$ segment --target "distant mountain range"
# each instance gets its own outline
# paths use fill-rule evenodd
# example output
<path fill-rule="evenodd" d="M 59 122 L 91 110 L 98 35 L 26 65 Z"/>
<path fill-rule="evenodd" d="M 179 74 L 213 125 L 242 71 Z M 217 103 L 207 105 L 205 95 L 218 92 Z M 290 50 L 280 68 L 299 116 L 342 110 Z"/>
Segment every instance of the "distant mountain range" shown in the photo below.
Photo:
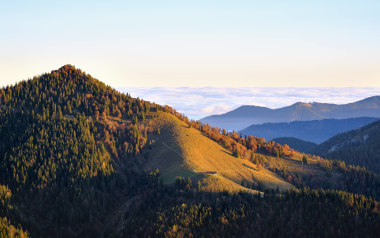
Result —
<path fill-rule="evenodd" d="M 201 122 L 209 124 L 216 127 L 239 131 L 253 124 L 272 123 L 298 121 L 306 121 L 328 119 L 343 119 L 361 117 L 380 117 L 380 96 L 374 96 L 356 102 L 338 105 L 339 104 L 317 103 L 319 102 L 307 103 L 299 102 L 289 106 L 276 109 L 271 109 L 266 107 L 252 106 L 245 105 L 224 114 L 218 115 L 214 115 L 203 118 Z"/>
<path fill-rule="evenodd" d="M 311 152 L 318 155 L 332 159 L 336 159 L 345 161 L 348 164 L 363 166 L 372 171 L 378 173 L 380 172 L 380 120 L 358 129 L 339 134 L 333 137 L 314 148 Z"/>
<path fill-rule="evenodd" d="M 277 137 L 293 137 L 307 141 L 319 144 L 333 136 L 340 133 L 359 128 L 380 119 L 376 118 L 364 117 L 359 118 L 341 119 L 326 119 L 322 120 L 302 121 L 287 122 L 277 123 L 266 123 L 258 125 L 252 125 L 240 131 L 244 135 L 252 135 L 265 138 L 266 140 L 270 140 Z"/>

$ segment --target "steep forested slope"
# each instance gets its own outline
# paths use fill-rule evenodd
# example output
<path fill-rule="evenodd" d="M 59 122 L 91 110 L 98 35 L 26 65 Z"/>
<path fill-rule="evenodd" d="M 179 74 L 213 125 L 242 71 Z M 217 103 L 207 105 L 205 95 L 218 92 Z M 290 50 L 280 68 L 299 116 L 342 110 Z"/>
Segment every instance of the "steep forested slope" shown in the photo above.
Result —
<path fill-rule="evenodd" d="M 1 185 L 0 186 L 0 237 L 28 237 L 27 233 L 23 231 L 23 228 L 19 225 L 16 227 L 9 221 L 7 217 L 3 217 L 4 215 L 8 215 L 15 209 L 12 205 L 12 194 L 9 188 L 5 186 Z"/>
<path fill-rule="evenodd" d="M 130 186 L 137 186 L 137 180 L 144 180 L 143 176 L 137 176 L 141 172 L 133 169 L 135 163 L 124 159 L 141 153 L 146 142 L 150 129 L 145 119 L 153 116 L 151 112 L 157 110 L 158 106 L 119 93 L 95 79 L 70 65 L 66 65 L 58 70 L 19 83 L 12 87 L 6 87 L 0 91 L 0 133 L 1 137 L 0 150 L 0 183 L 8 186 L 14 195 L 15 204 L 19 204 L 17 210 L 8 216 L 22 223 L 34 234 L 50 236 L 56 232 L 59 226 L 63 231 L 62 236 L 84 233 L 87 229 L 94 230 L 87 225 L 98 222 L 98 216 L 104 213 L 117 200 L 116 193 L 124 194 Z M 116 172 L 125 167 L 124 176 L 130 174 L 129 183 L 123 180 Z M 124 124 L 118 124 L 118 120 L 125 120 Z M 139 179 L 133 178 L 134 172 Z M 39 224 L 45 224 L 43 228 Z"/>
<path fill-rule="evenodd" d="M 316 147 L 313 151 L 315 153 L 328 158 L 342 160 L 349 164 L 359 165 L 365 167 L 370 170 L 380 174 L 380 121 L 377 121 L 361 128 L 337 135 L 333 137 Z"/>

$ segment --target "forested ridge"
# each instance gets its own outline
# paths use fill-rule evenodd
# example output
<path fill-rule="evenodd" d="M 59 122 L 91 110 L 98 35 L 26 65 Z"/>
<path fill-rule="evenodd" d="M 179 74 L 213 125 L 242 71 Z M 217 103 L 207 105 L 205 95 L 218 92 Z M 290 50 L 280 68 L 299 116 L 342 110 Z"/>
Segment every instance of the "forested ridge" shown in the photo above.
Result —
<path fill-rule="evenodd" d="M 21 214 L 28 215 L 16 220 L 22 222 L 35 234 L 48 236 L 57 232 L 56 228 L 69 226 L 66 231 L 73 229 L 73 235 L 77 232 L 72 225 L 86 222 L 103 213 L 111 205 L 116 193 L 128 188 L 119 188 L 122 182 L 116 173 L 116 167 L 128 168 L 124 175 L 141 172 L 134 168 L 135 162 L 124 160 L 141 153 L 147 141 L 147 134 L 153 131 L 146 122 L 146 118 L 151 117 L 160 106 L 121 94 L 97 80 L 70 65 L 66 65 L 58 70 L 19 83 L 14 86 L 0 89 L 0 131 L 1 137 L 0 152 L 2 159 L 0 163 L 0 174 L 1 184 L 6 185 L 14 194 L 15 204 L 22 205 L 9 217 L 16 217 Z M 43 229 L 34 223 L 47 222 Z M 129 185 L 134 186 L 132 181 L 121 186 Z M 118 123 L 117 120 L 123 120 L 127 123 Z M 134 180 L 134 176 L 130 174 L 129 179 Z M 144 176 L 136 175 L 136 179 Z M 119 162 L 122 156 L 124 162 Z"/>
<path fill-rule="evenodd" d="M 161 111 L 173 114 L 227 149 L 235 155 L 271 169 L 279 175 L 288 178 L 281 170 L 270 168 L 270 156 L 277 158 L 292 158 L 302 155 L 287 146 L 252 136 L 244 137 L 238 134 L 190 120 L 170 107 L 165 107 L 120 93 L 71 65 L 66 65 L 59 69 L 7 87 L 0 89 L 0 236 L 5 237 L 13 235 L 17 237 L 93 237 L 112 236 L 140 237 L 153 236 L 166 237 L 217 236 L 221 237 L 254 236 L 283 236 L 286 231 L 293 236 L 328 236 L 333 233 L 337 236 L 359 236 L 364 233 L 369 237 L 375 236 L 379 229 L 379 181 L 378 176 L 363 169 L 309 155 L 305 156 L 328 171 L 341 171 L 343 183 L 321 184 L 298 180 L 291 181 L 298 187 L 308 186 L 319 188 L 346 190 L 353 193 L 331 190 L 295 190 L 281 194 L 277 191 L 266 190 L 264 197 L 247 194 L 209 193 L 201 191 L 202 184 L 192 184 L 192 179 L 180 178 L 172 185 L 163 185 L 159 171 L 144 171 L 141 166 L 160 131 L 153 123 Z M 119 206 L 123 208 L 118 217 L 114 212 Z"/>
<path fill-rule="evenodd" d="M 367 117 L 355 117 L 357 118 L 337 119 L 325 119 L 315 120 L 297 121 L 273 123 L 267 123 L 256 125 L 252 125 L 240 131 L 241 133 L 246 134 L 254 134 L 260 137 L 266 138 L 268 140 L 273 140 L 278 137 L 293 137 L 298 139 L 315 143 L 319 144 L 340 133 L 356 129 L 362 127 L 375 121 L 379 120 L 379 118 Z"/>
<path fill-rule="evenodd" d="M 130 214 L 126 214 L 127 223 L 123 231 L 124 237 L 133 234 L 143 237 L 197 237 L 201 236 L 208 237 L 331 237 L 332 233 L 336 237 L 377 237 L 379 230 L 379 203 L 362 195 L 356 195 L 342 191 L 302 189 L 298 191 L 291 190 L 279 195 L 267 191 L 264 197 L 241 193 L 237 194 L 221 193 L 214 194 L 210 193 L 198 193 L 190 186 L 178 190 L 157 187 L 157 190 L 150 191 L 149 195 L 144 196 L 143 204 L 133 209 L 139 216 L 131 218 Z"/>
<path fill-rule="evenodd" d="M 157 111 L 158 106 L 119 93 L 107 86 L 71 66 L 67 65 L 58 70 L 27 81 L 19 83 L 13 87 L 2 89 L 0 94 L 2 114 L 0 124 L 1 135 L 6 138 L 0 146 L 0 151 L 5 157 L 1 166 L 2 171 L 1 176 L 12 189 L 27 186 L 43 186 L 50 183 L 69 183 L 76 179 L 84 179 L 94 177 L 99 173 L 103 175 L 108 175 L 115 171 L 110 161 L 111 157 L 118 158 L 120 153 L 127 155 L 133 155 L 139 153 L 145 145 L 148 127 L 144 125 L 146 115 L 149 115 L 151 106 Z M 117 123 L 111 123 L 106 116 L 112 116 L 116 118 L 130 120 L 130 126 L 118 127 Z"/>
<path fill-rule="evenodd" d="M 361 128 L 344 133 L 339 134 L 333 137 L 316 147 L 312 152 L 330 159 L 339 159 L 344 161 L 348 164 L 354 164 L 362 166 L 374 172 L 379 173 L 380 171 L 380 121 L 376 121 Z"/>
<path fill-rule="evenodd" d="M 302 140 L 294 137 L 277 137 L 279 138 L 270 139 L 273 141 L 280 144 L 287 144 L 292 148 L 300 152 L 309 153 L 317 144 L 307 141 Z"/>

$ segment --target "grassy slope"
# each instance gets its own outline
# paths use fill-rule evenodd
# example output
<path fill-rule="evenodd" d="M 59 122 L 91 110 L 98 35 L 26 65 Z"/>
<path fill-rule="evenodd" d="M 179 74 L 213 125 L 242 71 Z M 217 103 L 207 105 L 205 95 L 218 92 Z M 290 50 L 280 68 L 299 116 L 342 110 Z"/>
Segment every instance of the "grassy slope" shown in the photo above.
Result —
<path fill-rule="evenodd" d="M 154 169 L 158 168 L 162 174 L 165 183 L 173 183 L 177 176 L 187 177 L 191 177 L 194 181 L 201 180 L 203 189 L 210 191 L 221 191 L 225 190 L 232 191 L 248 190 L 240 185 L 244 181 L 256 185 L 260 182 L 266 187 L 274 189 L 278 186 L 282 190 L 288 189 L 293 186 L 282 180 L 275 174 L 265 169 L 259 170 L 254 164 L 249 161 L 233 157 L 231 153 L 193 128 L 189 128 L 186 124 L 168 113 L 160 113 L 160 117 L 156 119 L 155 124 L 161 128 L 161 134 L 155 138 L 155 142 L 146 162 L 144 166 L 147 169 Z M 218 175 L 202 175 L 206 171 L 216 171 Z"/>

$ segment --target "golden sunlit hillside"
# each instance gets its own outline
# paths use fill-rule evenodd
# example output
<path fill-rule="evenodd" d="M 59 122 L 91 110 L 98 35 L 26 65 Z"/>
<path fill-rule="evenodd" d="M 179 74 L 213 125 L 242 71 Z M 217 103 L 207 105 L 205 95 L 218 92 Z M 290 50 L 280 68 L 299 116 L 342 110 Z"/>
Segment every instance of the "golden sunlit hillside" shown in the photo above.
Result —
<path fill-rule="evenodd" d="M 165 183 L 174 183 L 177 176 L 186 177 L 190 177 L 195 181 L 200 180 L 204 189 L 211 191 L 239 191 L 248 189 L 241 186 L 243 182 L 257 187 L 259 183 L 263 184 L 265 188 L 285 190 L 294 187 L 275 174 L 244 159 L 234 157 L 231 152 L 205 136 L 199 131 L 191 127 L 171 114 L 161 112 L 155 122 L 155 126 L 160 128 L 160 135 L 155 136 L 153 147 L 144 166 L 147 169 L 154 170 L 158 168 L 161 173 Z"/>

